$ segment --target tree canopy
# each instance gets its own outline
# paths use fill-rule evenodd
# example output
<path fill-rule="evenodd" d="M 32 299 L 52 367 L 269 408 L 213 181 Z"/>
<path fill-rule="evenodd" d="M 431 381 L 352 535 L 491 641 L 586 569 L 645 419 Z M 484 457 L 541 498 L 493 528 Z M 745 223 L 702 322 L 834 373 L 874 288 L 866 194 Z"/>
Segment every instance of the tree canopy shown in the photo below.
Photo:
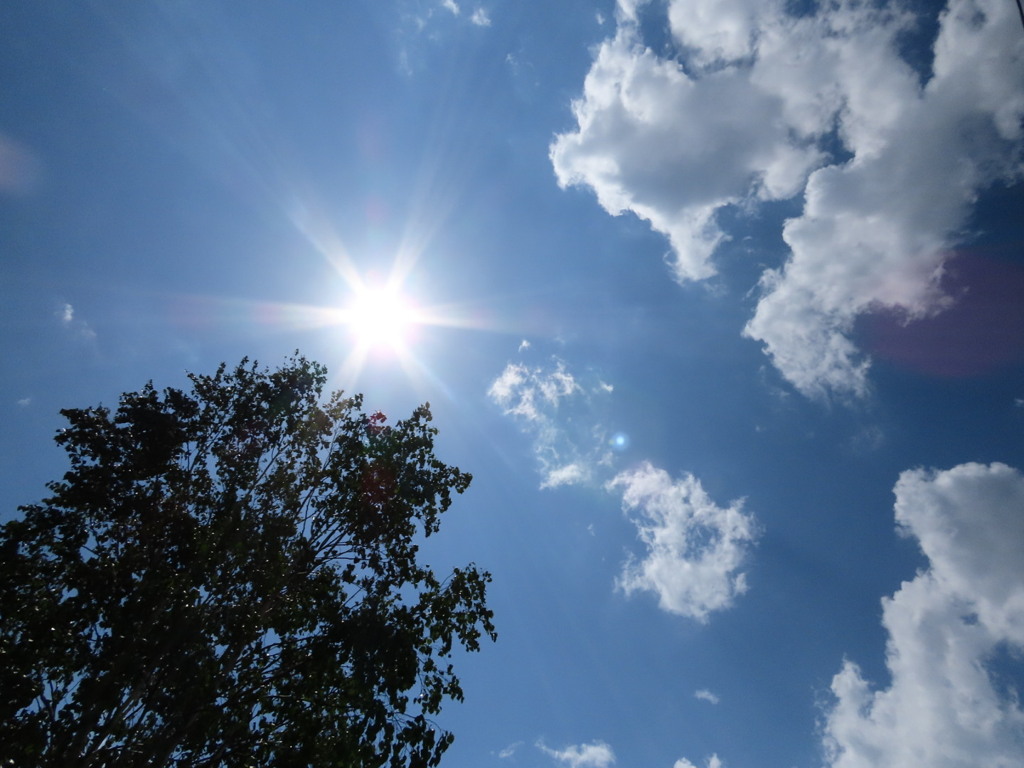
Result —
<path fill-rule="evenodd" d="M 471 564 L 440 577 L 418 561 L 418 542 L 439 530 L 440 517 L 472 476 L 436 459 L 428 405 L 390 427 L 381 413 L 363 414 L 361 396 L 323 395 L 326 369 L 297 355 L 273 371 L 245 360 L 231 371 L 223 364 L 214 375 L 191 375 L 188 390 L 144 388 L 121 396 L 118 406 L 63 410 L 70 425 L 55 438 L 69 456 L 70 468 L 42 502 L 20 508 L 21 516 L 0 528 L 0 763 L 39 766 L 435 766 L 454 738 L 431 721 L 446 701 L 463 699 L 451 661 L 453 648 L 477 651 L 483 636 L 496 637 L 485 597 L 490 575 Z"/>

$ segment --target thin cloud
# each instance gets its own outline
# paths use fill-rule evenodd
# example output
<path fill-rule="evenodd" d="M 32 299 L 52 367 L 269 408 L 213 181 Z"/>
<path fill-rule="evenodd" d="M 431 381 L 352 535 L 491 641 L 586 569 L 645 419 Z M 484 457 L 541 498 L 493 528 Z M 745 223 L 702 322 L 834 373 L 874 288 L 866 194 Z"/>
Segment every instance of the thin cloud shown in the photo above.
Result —
<path fill-rule="evenodd" d="M 855 662 L 846 660 L 831 685 L 834 701 L 825 713 L 824 744 L 830 768 L 865 768 L 882 765 L 892 768 L 963 768 L 967 766 L 1007 766 L 1024 764 L 1024 715 L 1017 691 L 999 681 L 999 672 L 991 665 L 1001 651 L 1019 655 L 1024 649 L 1024 475 L 1004 464 L 983 465 L 970 462 L 942 472 L 915 470 L 903 473 L 895 487 L 897 522 L 902 533 L 917 540 L 929 566 L 883 602 L 883 624 L 888 634 L 886 661 L 891 680 L 888 688 L 873 690 Z"/>
<path fill-rule="evenodd" d="M 726 507 L 717 506 L 707 495 L 698 479 L 688 474 L 674 480 L 663 470 L 644 462 L 638 469 L 619 474 L 609 485 L 610 490 L 621 490 L 624 509 L 637 527 L 639 540 L 646 546 L 646 553 L 640 558 L 631 557 L 624 566 L 617 585 L 628 595 L 641 590 L 655 592 L 662 610 L 706 623 L 711 613 L 730 607 L 735 598 L 747 591 L 746 575 L 741 569 L 759 532 L 752 515 L 744 512 L 741 501 Z"/>
<path fill-rule="evenodd" d="M 713 705 L 717 705 L 720 701 L 720 698 L 715 694 L 709 690 L 705 689 L 702 689 L 695 691 L 694 696 L 696 699 L 705 701 Z"/>
<path fill-rule="evenodd" d="M 548 471 L 541 485 L 541 489 L 548 489 L 566 485 L 575 485 L 586 481 L 590 476 L 590 470 L 583 464 L 578 462 L 574 462 L 558 467 L 554 468 Z"/>
<path fill-rule="evenodd" d="M 503 371 L 491 384 L 487 394 L 505 413 L 518 421 L 524 431 L 531 436 L 541 478 L 541 489 L 548 489 L 591 482 L 595 467 L 603 463 L 609 451 L 601 427 L 590 427 L 594 416 L 589 412 L 595 397 L 609 394 L 600 383 L 584 387 L 568 369 L 563 361 L 553 358 L 549 365 L 533 366 L 522 363 L 509 363 Z M 583 413 L 582 419 L 572 419 L 574 413 Z M 530 347 L 521 344 L 520 352 Z"/>
<path fill-rule="evenodd" d="M 615 755 L 610 746 L 602 741 L 595 741 L 588 744 L 570 745 L 561 750 L 550 749 L 541 742 L 536 743 L 537 748 L 557 761 L 571 768 L 608 768 L 615 764 Z"/>
<path fill-rule="evenodd" d="M 491 20 L 487 11 L 481 8 L 477 8 L 473 13 L 470 18 L 471 23 L 477 26 L 486 27 L 491 26 Z"/>
<path fill-rule="evenodd" d="M 542 422 L 547 420 L 546 412 L 550 409 L 557 409 L 560 401 L 581 391 L 572 374 L 567 371 L 564 363 L 556 360 L 554 370 L 546 370 L 540 367 L 531 367 L 521 364 L 509 364 L 502 373 L 492 384 L 488 392 L 489 396 L 504 409 L 506 414 L 520 417 L 532 422 Z"/>
<path fill-rule="evenodd" d="M 500 750 L 496 755 L 501 759 L 508 759 L 514 756 L 519 747 L 521 747 L 523 743 L 522 741 L 517 741 Z"/>
<path fill-rule="evenodd" d="M 629 557 L 615 585 L 627 595 L 648 590 L 658 595 L 659 607 L 668 612 L 706 622 L 710 614 L 728 607 L 747 589 L 746 576 L 741 569 L 759 530 L 752 516 L 743 510 L 742 501 L 720 508 L 706 494 L 697 478 L 687 473 L 676 481 L 665 471 L 646 462 L 632 470 L 615 474 L 616 452 L 628 448 L 629 438 L 620 432 L 610 436 L 595 413 L 595 404 L 613 393 L 613 387 L 599 378 L 584 387 L 559 358 L 545 367 L 510 362 L 489 388 L 489 396 L 531 436 L 543 489 L 596 483 L 603 476 L 606 491 L 621 495 L 623 508 L 637 528 L 637 536 L 647 549 L 641 557 Z"/>
<path fill-rule="evenodd" d="M 461 10 L 458 4 L 453 0 L 443 0 L 442 5 L 445 9 L 449 11 L 456 16 L 460 14 Z"/>
<path fill-rule="evenodd" d="M 30 193 L 38 189 L 40 178 L 40 165 L 35 155 L 27 148 L 4 134 L 0 133 L 0 194 L 15 195 L 21 195 Z"/>
<path fill-rule="evenodd" d="M 62 326 L 66 329 L 73 335 L 89 341 L 95 340 L 96 334 L 87 322 L 77 317 L 75 308 L 69 303 L 64 303 L 56 313 L 58 319 Z"/>
<path fill-rule="evenodd" d="M 930 67 L 920 72 L 901 57 L 904 37 L 920 20 L 903 8 L 843 0 L 817 6 L 814 13 L 793 16 L 786 3 L 757 0 L 671 0 L 664 10 L 681 59 L 663 57 L 647 45 L 635 9 L 643 0 L 619 0 L 616 34 L 598 47 L 580 98 L 572 104 L 578 127 L 556 137 L 549 152 L 558 184 L 588 186 L 609 214 L 634 213 L 671 241 L 673 276 L 680 281 L 705 279 L 715 273 L 714 252 L 729 237 L 716 216 L 724 207 L 803 197 L 803 210 L 781 229 L 790 254 L 784 265 L 761 276 L 760 300 L 743 334 L 760 343 L 778 371 L 798 390 L 811 397 L 858 397 L 869 393 L 869 361 L 851 337 L 858 316 L 883 308 L 903 313 L 908 320 L 929 316 L 950 306 L 941 284 L 944 263 L 964 233 L 977 193 L 1000 181 L 1017 182 L 1023 177 L 1024 87 L 1018 75 L 1024 56 L 1024 42 L 1011 4 L 997 0 L 953 0 L 941 16 Z"/>
<path fill-rule="evenodd" d="M 712 754 L 707 760 L 705 764 L 705 768 L 723 768 L 723 763 L 717 755 L 718 754 Z M 684 758 L 680 758 L 674 763 L 673 768 L 698 768 L 695 764 Z"/>

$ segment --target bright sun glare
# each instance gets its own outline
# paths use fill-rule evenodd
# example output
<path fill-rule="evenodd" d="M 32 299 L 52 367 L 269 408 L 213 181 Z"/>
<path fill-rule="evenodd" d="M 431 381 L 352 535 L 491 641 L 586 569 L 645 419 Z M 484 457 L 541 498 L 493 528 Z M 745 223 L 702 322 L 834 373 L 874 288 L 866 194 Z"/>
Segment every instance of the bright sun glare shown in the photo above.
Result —
<path fill-rule="evenodd" d="M 417 314 L 410 300 L 397 290 L 390 288 L 380 288 L 365 286 L 357 291 L 345 312 L 346 323 L 357 344 L 365 350 L 383 349 L 402 352 L 418 322 Z"/>

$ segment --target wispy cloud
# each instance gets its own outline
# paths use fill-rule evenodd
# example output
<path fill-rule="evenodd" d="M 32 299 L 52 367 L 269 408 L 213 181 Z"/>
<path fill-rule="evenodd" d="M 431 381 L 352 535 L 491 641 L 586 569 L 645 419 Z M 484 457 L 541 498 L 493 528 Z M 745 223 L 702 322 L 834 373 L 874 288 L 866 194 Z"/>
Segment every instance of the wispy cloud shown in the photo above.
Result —
<path fill-rule="evenodd" d="M 488 390 L 489 397 L 502 408 L 505 414 L 514 417 L 533 440 L 533 446 L 541 476 L 541 488 L 551 488 L 588 482 L 592 479 L 594 468 L 603 461 L 608 449 L 601 427 L 586 418 L 574 420 L 572 415 L 581 409 L 585 411 L 593 401 L 593 397 L 608 395 L 608 390 L 599 382 L 582 385 L 561 360 L 553 358 L 549 364 L 532 366 L 521 363 L 509 363 Z M 521 352 L 530 347 L 520 344 Z"/>
<path fill-rule="evenodd" d="M 694 692 L 694 696 L 696 699 L 705 701 L 713 705 L 717 705 L 720 701 L 720 698 L 715 694 L 709 690 L 705 689 L 700 689 Z"/>
<path fill-rule="evenodd" d="M 536 747 L 559 763 L 572 768 L 609 768 L 615 764 L 616 760 L 613 750 L 610 745 L 602 741 L 594 742 L 576 745 L 570 745 L 560 750 L 551 749 L 542 742 L 537 742 Z M 723 763 L 716 754 L 712 754 L 705 762 L 704 768 L 723 768 Z M 684 758 L 680 758 L 674 763 L 672 768 L 699 768 L 695 764 Z"/>
<path fill-rule="evenodd" d="M 631 558 L 625 565 L 617 585 L 628 594 L 638 591 L 652 591 L 658 596 L 660 608 L 704 623 L 712 612 L 726 608 L 747 589 L 745 573 L 741 571 L 751 546 L 758 536 L 758 528 L 751 514 L 744 512 L 741 501 L 722 508 L 709 498 L 698 479 L 688 474 L 674 480 L 666 471 L 646 463 L 636 469 L 619 475 L 608 485 L 613 489 L 621 489 L 624 509 L 631 515 L 647 552 L 640 558 Z"/>
<path fill-rule="evenodd" d="M 477 27 L 491 27 L 491 19 L 487 9 L 478 6 L 470 13 L 468 4 L 453 0 L 399 0 L 397 5 L 400 22 L 396 32 L 398 42 L 396 62 L 401 73 L 406 76 L 412 76 L 423 72 L 426 65 L 423 55 L 424 48 L 429 49 L 450 42 L 454 34 L 470 25 Z"/>
<path fill-rule="evenodd" d="M 539 741 L 536 746 L 543 752 L 569 768 L 608 768 L 615 764 L 615 755 L 610 746 L 602 741 L 596 741 L 586 744 L 570 745 L 561 750 L 550 749 Z"/>
<path fill-rule="evenodd" d="M 705 764 L 705 768 L 723 768 L 723 763 L 717 755 L 718 754 L 712 754 L 707 760 Z M 698 768 L 695 764 L 684 758 L 680 758 L 674 763 L 673 768 Z"/>
<path fill-rule="evenodd" d="M 540 367 L 529 367 L 523 364 L 509 364 L 502 373 L 492 384 L 489 390 L 490 397 L 504 409 L 506 414 L 522 417 L 529 422 L 541 422 L 546 420 L 546 413 L 557 408 L 561 400 L 582 391 L 572 375 L 566 369 L 564 362 L 556 359 L 553 370 Z"/>
<path fill-rule="evenodd" d="M 591 474 L 588 466 L 581 462 L 572 462 L 555 467 L 548 471 L 541 485 L 541 489 L 548 489 L 566 485 L 575 485 L 586 481 L 590 478 Z"/>
<path fill-rule="evenodd" d="M 843 1 L 818 5 L 812 14 L 792 15 L 784 2 L 672 0 L 666 6 L 668 27 L 683 53 L 682 61 L 661 56 L 648 46 L 634 12 L 639 0 L 620 0 L 616 33 L 598 48 L 580 99 L 573 103 L 578 128 L 555 137 L 550 156 L 560 185 L 588 185 L 609 213 L 633 212 L 672 242 L 674 277 L 684 282 L 714 275 L 713 253 L 727 237 L 716 216 L 723 208 L 803 196 L 804 208 L 781 231 L 790 253 L 783 267 L 765 272 L 760 282 L 761 298 L 744 334 L 760 342 L 781 374 L 807 396 L 859 396 L 867 393 L 869 361 L 850 336 L 857 317 L 882 308 L 900 311 L 910 320 L 941 311 L 950 304 L 941 286 L 942 266 L 961 239 L 977 193 L 999 180 L 1022 178 L 1024 86 L 1018 75 L 1024 46 L 1013 4 L 997 0 L 952 0 L 942 16 L 929 67 L 918 71 L 902 57 L 903 41 L 919 20 L 901 6 Z"/>
<path fill-rule="evenodd" d="M 17 195 L 27 194 L 36 190 L 39 184 L 40 176 L 40 165 L 35 155 L 27 148 L 4 134 L 0 133 L 0 194 Z"/>
<path fill-rule="evenodd" d="M 896 519 L 901 531 L 917 540 L 930 564 L 883 602 L 883 624 L 888 634 L 886 662 L 891 678 L 889 688 L 874 690 L 853 661 L 847 660 L 831 683 L 835 700 L 826 713 L 823 739 L 831 768 L 857 768 L 882 765 L 894 768 L 962 768 L 966 766 L 1007 766 L 1024 764 L 1024 712 L 1014 685 L 997 666 L 1000 654 L 1024 652 L 1024 476 L 1017 470 L 1001 464 L 984 465 L 971 463 L 940 472 L 916 470 L 903 473 L 896 486 Z"/>
<path fill-rule="evenodd" d="M 508 759 L 514 756 L 518 749 L 522 746 L 523 742 L 521 741 L 517 741 L 500 750 L 496 755 L 501 759 Z"/>
<path fill-rule="evenodd" d="M 623 509 L 637 529 L 637 536 L 646 549 L 641 556 L 631 556 L 624 565 L 616 584 L 627 596 L 643 590 L 656 593 L 661 609 L 705 623 L 712 612 L 729 607 L 747 589 L 746 576 L 741 569 L 759 530 L 752 515 L 744 511 L 741 501 L 721 508 L 710 499 L 696 477 L 687 473 L 675 480 L 667 472 L 646 462 L 626 472 L 615 472 L 616 453 L 629 447 L 629 437 L 620 433 L 610 436 L 608 428 L 602 424 L 595 403 L 610 396 L 615 387 L 593 376 L 585 387 L 559 358 L 542 367 L 510 362 L 489 388 L 489 396 L 531 436 L 543 489 L 585 484 L 600 485 L 613 494 L 621 494 Z"/>
<path fill-rule="evenodd" d="M 77 317 L 74 307 L 69 303 L 64 303 L 55 313 L 62 326 L 75 336 L 87 340 L 95 340 L 96 334 L 87 322 Z"/>

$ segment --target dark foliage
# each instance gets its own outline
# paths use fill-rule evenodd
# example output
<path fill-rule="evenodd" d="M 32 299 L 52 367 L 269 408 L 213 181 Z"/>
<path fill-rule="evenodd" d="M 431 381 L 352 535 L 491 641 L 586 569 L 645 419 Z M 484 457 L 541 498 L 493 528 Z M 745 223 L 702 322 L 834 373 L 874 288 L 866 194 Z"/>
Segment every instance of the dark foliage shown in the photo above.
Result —
<path fill-rule="evenodd" d="M 491 576 L 471 565 L 440 578 L 417 561 L 417 541 L 438 531 L 440 516 L 472 478 L 434 457 L 430 410 L 421 406 L 409 419 L 388 427 L 382 414 L 363 415 L 361 396 L 321 398 L 325 369 L 298 356 L 272 372 L 245 361 L 231 372 L 222 366 L 214 376 L 191 375 L 191 391 L 153 388 L 123 395 L 115 412 L 102 407 L 62 411 L 71 425 L 56 438 L 70 456 L 70 469 L 42 503 L 21 508 L 22 517 L 0 528 L 0 763 L 23 766 L 435 766 L 453 738 L 430 721 L 447 699 L 463 699 L 449 657 L 454 645 L 477 651 L 482 636 L 495 636 L 484 593 Z"/>

